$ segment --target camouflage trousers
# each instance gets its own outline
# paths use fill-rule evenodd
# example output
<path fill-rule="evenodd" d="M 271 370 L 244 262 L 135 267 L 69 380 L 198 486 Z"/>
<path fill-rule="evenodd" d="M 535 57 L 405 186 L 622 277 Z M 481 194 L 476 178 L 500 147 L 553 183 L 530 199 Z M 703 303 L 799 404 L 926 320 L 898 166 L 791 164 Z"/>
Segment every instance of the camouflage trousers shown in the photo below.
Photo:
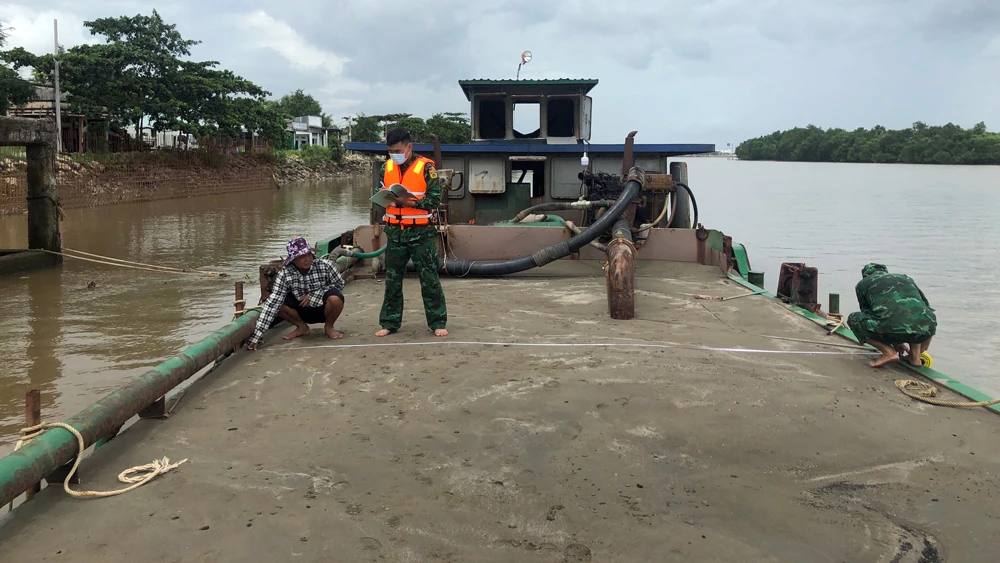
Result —
<path fill-rule="evenodd" d="M 433 330 L 446 328 L 447 320 L 446 302 L 439 276 L 439 261 L 435 236 L 415 240 L 395 242 L 390 239 L 385 254 L 386 277 L 384 298 L 379 319 L 380 326 L 384 329 L 394 332 L 401 327 L 404 302 L 403 284 L 407 263 L 411 258 L 418 274 L 427 325 Z"/>
<path fill-rule="evenodd" d="M 915 328 L 908 326 L 885 326 L 876 319 L 863 312 L 854 312 L 849 315 L 846 324 L 861 343 L 873 340 L 892 346 L 897 346 L 904 343 L 919 344 L 924 342 L 931 338 L 935 332 L 934 327 L 919 326 Z"/>

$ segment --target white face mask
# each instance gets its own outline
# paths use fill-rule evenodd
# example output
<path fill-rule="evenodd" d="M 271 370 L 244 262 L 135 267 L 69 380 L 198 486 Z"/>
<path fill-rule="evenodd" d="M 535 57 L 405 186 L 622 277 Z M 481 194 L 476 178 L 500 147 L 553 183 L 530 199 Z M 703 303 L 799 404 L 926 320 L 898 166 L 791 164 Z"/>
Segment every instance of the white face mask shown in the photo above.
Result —
<path fill-rule="evenodd" d="M 399 154 L 394 153 L 390 154 L 390 156 L 393 162 L 394 162 L 398 165 L 400 165 L 404 163 L 406 159 L 406 158 L 405 154 Z"/>

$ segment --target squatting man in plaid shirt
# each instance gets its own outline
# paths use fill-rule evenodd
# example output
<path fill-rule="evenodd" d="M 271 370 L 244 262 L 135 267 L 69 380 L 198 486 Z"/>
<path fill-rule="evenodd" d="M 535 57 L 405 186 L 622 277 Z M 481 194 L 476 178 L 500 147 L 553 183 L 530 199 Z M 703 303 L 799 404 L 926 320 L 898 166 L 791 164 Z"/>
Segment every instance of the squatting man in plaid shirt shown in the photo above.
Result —
<path fill-rule="evenodd" d="M 342 338 L 343 334 L 335 330 L 334 325 L 344 308 L 344 296 L 342 292 L 345 282 L 334 263 L 325 259 L 316 259 L 314 251 L 303 237 L 290 240 L 286 247 L 288 254 L 283 267 L 277 276 L 271 293 L 264 303 L 253 334 L 248 343 L 248 350 L 256 350 L 264 335 L 277 321 L 276 316 L 293 324 L 295 329 L 284 336 L 285 341 L 309 334 L 309 324 L 325 323 L 325 333 L 332 339 Z"/>

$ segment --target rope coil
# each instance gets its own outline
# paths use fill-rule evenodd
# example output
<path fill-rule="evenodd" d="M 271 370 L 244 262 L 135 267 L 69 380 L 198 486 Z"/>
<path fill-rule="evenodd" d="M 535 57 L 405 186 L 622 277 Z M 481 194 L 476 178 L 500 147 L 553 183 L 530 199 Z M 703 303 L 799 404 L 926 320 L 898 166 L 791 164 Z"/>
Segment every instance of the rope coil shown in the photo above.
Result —
<path fill-rule="evenodd" d="M 840 327 L 846 327 L 845 323 L 846 321 L 845 317 L 839 313 L 827 313 L 827 326 L 828 330 L 827 334 L 830 335 L 837 331 Z"/>
<path fill-rule="evenodd" d="M 938 389 L 934 386 L 922 381 L 903 379 L 905 380 L 896 380 L 895 384 L 899 390 L 911 398 L 924 402 L 940 406 L 967 408 L 985 407 L 1000 403 L 1000 398 L 987 401 L 949 401 L 935 398 L 938 394 Z"/>
<path fill-rule="evenodd" d="M 15 446 L 14 451 L 53 428 L 62 428 L 72 433 L 77 440 L 79 451 L 70 470 L 63 483 L 64 491 L 74 498 L 101 498 L 119 495 L 135 489 L 147 483 L 156 477 L 176 468 L 189 460 L 186 458 L 176 463 L 171 463 L 167 457 L 155 460 L 148 464 L 132 467 L 121 472 L 118 476 L 118 481 L 131 485 L 125 488 L 109 491 L 75 491 L 70 489 L 69 485 L 79 466 L 86 448 L 82 435 L 74 428 L 67 424 L 59 422 L 41 424 L 21 429 L 22 436 Z"/>

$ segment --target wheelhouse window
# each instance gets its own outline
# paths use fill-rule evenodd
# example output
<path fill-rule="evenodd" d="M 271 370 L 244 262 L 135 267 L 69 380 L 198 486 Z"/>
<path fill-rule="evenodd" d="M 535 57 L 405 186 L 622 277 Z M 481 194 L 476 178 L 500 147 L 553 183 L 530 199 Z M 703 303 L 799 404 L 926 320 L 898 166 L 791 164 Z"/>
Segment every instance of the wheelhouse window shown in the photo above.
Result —
<path fill-rule="evenodd" d="M 506 101 L 502 98 L 495 99 L 479 99 L 479 109 L 476 121 L 479 133 L 479 138 L 484 139 L 504 139 L 506 135 Z"/>

